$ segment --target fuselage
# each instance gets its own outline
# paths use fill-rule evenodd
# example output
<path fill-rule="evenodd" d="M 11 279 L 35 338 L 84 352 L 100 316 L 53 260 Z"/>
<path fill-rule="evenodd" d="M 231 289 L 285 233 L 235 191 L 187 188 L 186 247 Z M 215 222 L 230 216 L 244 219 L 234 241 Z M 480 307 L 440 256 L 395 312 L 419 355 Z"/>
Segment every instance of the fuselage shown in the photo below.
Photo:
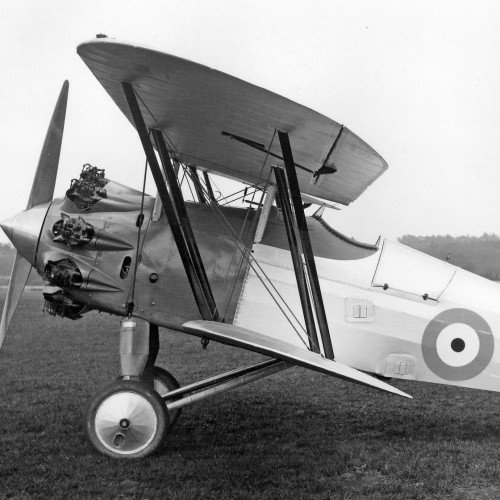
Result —
<path fill-rule="evenodd" d="M 498 351 L 500 324 L 500 285 L 386 239 L 375 245 L 365 245 L 343 237 L 320 219 L 307 219 L 336 360 L 358 369 L 386 377 L 418 380 L 500 391 L 500 358 Z M 123 316 L 130 314 L 167 328 L 181 329 L 183 324 L 200 316 L 165 214 L 153 218 L 154 199 L 115 183 L 107 182 L 105 197 L 96 196 L 81 203 L 73 196 L 54 200 L 47 209 L 35 250 L 23 240 L 23 252 L 46 282 L 45 296 L 49 310 L 56 314 L 78 317 L 87 309 L 96 309 Z M 272 209 L 262 241 L 253 243 L 259 211 L 227 207 L 214 208 L 206 204 L 186 203 L 190 220 L 219 312 L 223 320 L 306 348 L 310 343 L 302 327 L 303 317 L 283 221 L 277 208 Z M 14 234 L 22 235 L 22 227 L 14 227 Z M 141 211 L 145 220 L 140 224 Z"/>

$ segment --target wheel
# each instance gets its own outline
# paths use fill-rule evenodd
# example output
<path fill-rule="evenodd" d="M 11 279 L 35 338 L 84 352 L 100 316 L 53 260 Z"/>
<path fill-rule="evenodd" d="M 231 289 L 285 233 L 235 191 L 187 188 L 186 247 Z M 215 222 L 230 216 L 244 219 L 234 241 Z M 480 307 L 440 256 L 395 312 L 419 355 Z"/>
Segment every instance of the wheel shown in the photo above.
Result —
<path fill-rule="evenodd" d="M 85 416 L 85 429 L 88 440 L 100 452 L 115 458 L 139 458 L 147 456 L 161 449 L 166 435 L 169 422 L 169 415 L 165 405 L 159 396 L 157 392 L 138 381 L 124 380 L 116 380 L 96 393 L 90 400 L 87 406 Z"/>
<path fill-rule="evenodd" d="M 154 366 L 153 369 L 154 387 L 155 391 L 159 393 L 160 396 L 164 396 L 171 391 L 181 387 L 175 377 L 166 370 L 158 366 Z M 176 423 L 182 411 L 182 407 L 169 413 L 170 420 L 167 429 L 167 433 L 171 432 L 172 429 Z M 173 398 L 174 400 L 179 398 Z"/>

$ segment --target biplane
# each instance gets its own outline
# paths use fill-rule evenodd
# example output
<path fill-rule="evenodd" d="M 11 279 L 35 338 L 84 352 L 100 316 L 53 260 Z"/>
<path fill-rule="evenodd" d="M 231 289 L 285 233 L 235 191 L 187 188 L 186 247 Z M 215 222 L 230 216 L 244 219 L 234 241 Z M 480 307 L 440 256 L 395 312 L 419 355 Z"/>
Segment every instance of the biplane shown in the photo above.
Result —
<path fill-rule="evenodd" d="M 46 135 L 26 210 L 0 224 L 17 250 L 0 329 L 0 344 L 4 338 L 32 267 L 44 280 L 45 311 L 78 320 L 89 310 L 104 311 L 120 317 L 120 377 L 93 395 L 85 410 L 85 430 L 90 443 L 100 452 L 118 458 L 142 457 L 159 450 L 185 406 L 297 365 L 403 397 L 411 397 L 389 383 L 391 379 L 413 380 L 500 391 L 499 317 L 500 291 L 499 285 L 387 239 L 366 245 L 340 234 L 323 219 L 324 210 L 350 204 L 388 168 L 383 158 L 347 127 L 272 92 L 210 68 L 164 53 L 100 37 L 77 47 L 78 54 L 136 130 L 146 158 L 144 176 L 150 170 L 157 189 L 156 197 L 107 179 L 104 170 L 87 164 L 62 198 L 53 198 L 63 133 L 69 82 L 64 83 Z M 212 340 L 266 355 L 270 359 L 181 387 L 172 374 L 155 364 L 160 344 L 159 327 L 200 337 L 203 345 Z M 214 190 L 214 175 L 241 181 L 247 204 L 235 206 Z M 186 182 L 193 191 L 193 201 L 184 199 Z M 306 216 L 305 209 L 312 204 L 319 206 L 312 216 Z"/>

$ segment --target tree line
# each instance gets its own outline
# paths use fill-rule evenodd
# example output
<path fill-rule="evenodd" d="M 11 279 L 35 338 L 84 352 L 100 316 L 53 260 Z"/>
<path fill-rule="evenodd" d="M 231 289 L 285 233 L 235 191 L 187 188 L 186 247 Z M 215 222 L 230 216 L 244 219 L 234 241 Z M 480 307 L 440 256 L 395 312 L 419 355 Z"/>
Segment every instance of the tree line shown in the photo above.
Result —
<path fill-rule="evenodd" d="M 417 250 L 421 251 L 442 260 L 447 260 L 452 264 L 489 279 L 496 281 L 500 281 L 500 237 L 495 234 L 484 233 L 483 235 L 478 237 L 470 236 L 462 236 L 454 237 L 449 235 L 443 236 L 421 236 L 405 235 L 397 240 L 402 243 Z"/>

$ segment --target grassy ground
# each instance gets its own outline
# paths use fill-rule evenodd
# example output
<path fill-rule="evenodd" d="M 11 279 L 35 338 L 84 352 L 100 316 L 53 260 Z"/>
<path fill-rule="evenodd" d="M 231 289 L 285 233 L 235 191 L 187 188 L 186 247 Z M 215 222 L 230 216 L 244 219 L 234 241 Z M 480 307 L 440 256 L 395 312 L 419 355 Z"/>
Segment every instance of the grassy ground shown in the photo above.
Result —
<path fill-rule="evenodd" d="M 116 377 L 118 370 L 118 318 L 92 313 L 76 323 L 42 314 L 41 292 L 30 291 L 21 302 L 13 327 L 0 356 L 0 498 L 19 497 L 73 498 L 78 497 L 123 498 L 320 498 L 500 498 L 500 394 L 423 384 L 397 382 L 398 387 L 414 395 L 413 401 L 386 395 L 302 369 L 295 368 L 184 409 L 178 425 L 162 454 L 140 461 L 117 461 L 97 454 L 85 441 L 82 422 L 83 406 L 94 391 Z M 213 343 L 203 352 L 198 339 L 164 332 L 159 364 L 171 370 L 182 383 L 260 360 L 260 356 Z M 0 291 L 0 304 L 6 293 Z"/>

